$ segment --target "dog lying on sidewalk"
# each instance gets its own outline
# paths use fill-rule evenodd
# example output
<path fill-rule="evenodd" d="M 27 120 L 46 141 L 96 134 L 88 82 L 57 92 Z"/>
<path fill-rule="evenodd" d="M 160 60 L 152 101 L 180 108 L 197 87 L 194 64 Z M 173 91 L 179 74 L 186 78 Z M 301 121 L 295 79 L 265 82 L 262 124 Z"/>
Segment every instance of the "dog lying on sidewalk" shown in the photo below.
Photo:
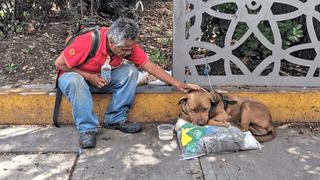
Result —
<path fill-rule="evenodd" d="M 199 125 L 210 125 L 228 127 L 232 124 L 233 125 L 238 127 L 242 132 L 250 131 L 259 142 L 264 142 L 269 141 L 275 137 L 275 129 L 272 123 L 272 119 L 271 114 L 268 108 L 263 104 L 253 99 L 246 98 L 242 97 L 232 96 L 228 96 L 212 91 L 210 92 L 204 89 L 201 91 L 194 91 L 186 96 L 181 98 L 179 101 L 181 108 L 181 112 L 179 117 L 194 124 Z"/>

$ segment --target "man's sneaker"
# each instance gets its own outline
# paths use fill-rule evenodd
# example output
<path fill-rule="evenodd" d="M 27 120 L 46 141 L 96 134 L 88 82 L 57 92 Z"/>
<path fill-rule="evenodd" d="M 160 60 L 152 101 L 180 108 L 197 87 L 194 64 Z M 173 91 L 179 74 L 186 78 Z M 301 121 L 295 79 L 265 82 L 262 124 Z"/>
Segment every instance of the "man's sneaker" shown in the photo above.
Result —
<path fill-rule="evenodd" d="M 80 133 L 80 137 L 79 142 L 81 148 L 84 149 L 88 148 L 92 148 L 96 147 L 96 139 L 97 133 L 93 131 L 86 131 L 88 132 Z"/>
<path fill-rule="evenodd" d="M 121 131 L 125 133 L 136 133 L 140 131 L 141 131 L 142 127 L 140 124 L 136 123 L 132 123 L 124 121 L 121 121 L 123 122 L 112 124 L 111 124 L 108 126 L 104 128 L 116 129 Z"/>

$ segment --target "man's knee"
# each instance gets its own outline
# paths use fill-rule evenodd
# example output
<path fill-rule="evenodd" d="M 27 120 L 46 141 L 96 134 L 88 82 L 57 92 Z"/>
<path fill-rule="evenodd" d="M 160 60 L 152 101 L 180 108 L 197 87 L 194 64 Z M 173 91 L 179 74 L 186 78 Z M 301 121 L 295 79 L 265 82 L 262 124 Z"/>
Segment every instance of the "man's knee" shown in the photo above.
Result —
<path fill-rule="evenodd" d="M 86 83 L 84 79 L 80 74 L 73 72 L 69 72 L 62 75 L 64 76 L 60 77 L 63 78 L 63 84 L 66 84 L 67 88 L 69 86 L 75 87 L 80 86 L 84 86 L 82 85 L 86 86 Z"/>

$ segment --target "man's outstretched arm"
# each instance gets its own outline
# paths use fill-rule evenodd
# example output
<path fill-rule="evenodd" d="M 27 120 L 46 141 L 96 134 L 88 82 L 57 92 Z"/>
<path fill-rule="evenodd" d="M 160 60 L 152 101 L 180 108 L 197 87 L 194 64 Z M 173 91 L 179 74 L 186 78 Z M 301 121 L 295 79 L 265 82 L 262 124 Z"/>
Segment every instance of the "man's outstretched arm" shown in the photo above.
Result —
<path fill-rule="evenodd" d="M 161 68 L 157 65 L 149 60 L 143 66 L 142 68 L 146 71 L 153 75 L 157 78 L 167 83 L 168 84 L 175 86 L 177 89 L 185 93 L 186 93 L 192 90 L 198 90 L 201 88 L 197 85 L 191 84 L 186 84 L 179 81 L 174 78 L 167 73 Z"/>

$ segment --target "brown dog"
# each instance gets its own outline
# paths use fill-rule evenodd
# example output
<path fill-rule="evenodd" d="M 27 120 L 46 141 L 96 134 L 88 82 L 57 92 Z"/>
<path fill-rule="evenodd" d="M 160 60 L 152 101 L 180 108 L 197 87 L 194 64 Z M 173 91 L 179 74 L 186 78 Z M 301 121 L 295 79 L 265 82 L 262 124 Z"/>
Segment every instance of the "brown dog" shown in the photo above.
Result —
<path fill-rule="evenodd" d="M 272 123 L 272 119 L 271 114 L 267 107 L 262 103 L 252 99 L 242 97 L 230 96 L 226 96 L 222 94 L 215 92 L 211 92 L 203 90 L 202 92 L 195 92 L 189 93 L 186 97 L 182 97 L 179 102 L 181 108 L 181 112 L 179 117 L 194 124 L 201 125 L 211 125 L 228 127 L 230 123 L 238 127 L 243 131 L 250 131 L 255 137 L 259 142 L 265 142 L 270 140 L 275 137 L 275 129 Z"/>

